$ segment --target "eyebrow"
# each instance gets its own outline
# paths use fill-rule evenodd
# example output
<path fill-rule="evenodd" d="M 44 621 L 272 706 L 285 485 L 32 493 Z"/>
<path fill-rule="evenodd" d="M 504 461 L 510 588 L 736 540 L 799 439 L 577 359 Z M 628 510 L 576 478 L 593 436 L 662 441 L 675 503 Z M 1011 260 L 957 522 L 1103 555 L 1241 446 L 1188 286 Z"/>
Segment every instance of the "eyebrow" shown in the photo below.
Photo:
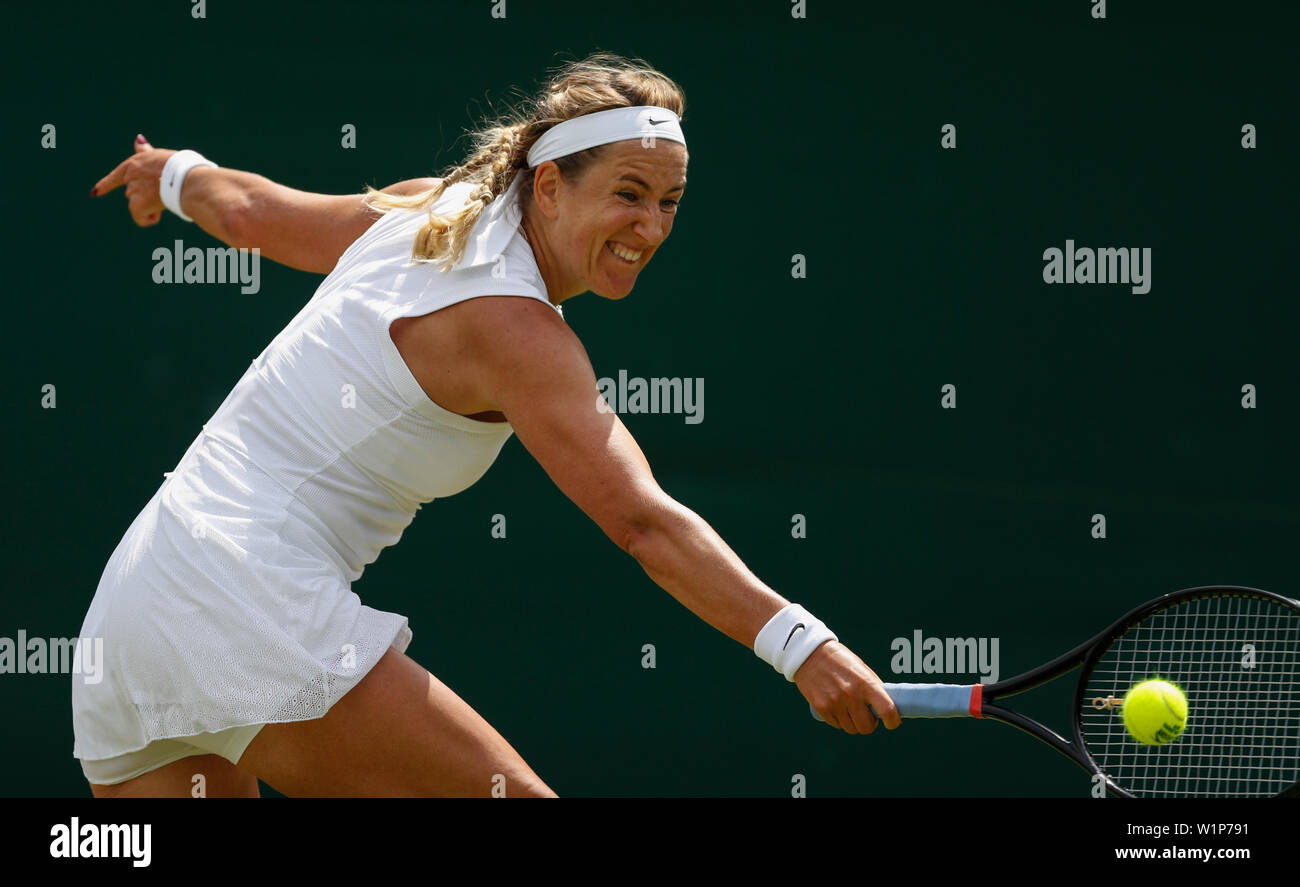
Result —
<path fill-rule="evenodd" d="M 650 186 L 639 178 L 634 176 L 625 174 L 620 177 L 619 181 L 630 181 L 638 185 L 647 190 L 651 190 Z M 686 183 L 684 179 L 680 184 L 671 189 L 667 193 L 671 193 L 684 190 Z"/>

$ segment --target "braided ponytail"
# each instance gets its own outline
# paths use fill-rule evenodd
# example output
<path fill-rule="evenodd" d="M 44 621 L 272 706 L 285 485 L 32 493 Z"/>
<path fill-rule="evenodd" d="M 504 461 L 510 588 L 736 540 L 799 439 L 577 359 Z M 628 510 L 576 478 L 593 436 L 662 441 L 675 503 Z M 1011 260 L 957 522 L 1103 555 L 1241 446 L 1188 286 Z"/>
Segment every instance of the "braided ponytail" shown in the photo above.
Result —
<path fill-rule="evenodd" d="M 520 133 L 528 124 L 517 123 L 491 127 L 478 135 L 479 147 L 469 160 L 448 172 L 439 184 L 429 191 L 404 197 L 386 194 L 372 188 L 367 188 L 366 205 L 378 211 L 427 209 L 428 221 L 417 231 L 411 258 L 418 262 L 434 262 L 442 260 L 442 270 L 447 271 L 462 259 L 472 230 L 487 204 L 505 192 L 519 168 L 526 166 L 526 150 L 520 153 Z M 431 207 L 449 187 L 462 181 L 478 181 L 480 186 L 473 191 L 464 207 L 448 215 L 436 214 Z"/>

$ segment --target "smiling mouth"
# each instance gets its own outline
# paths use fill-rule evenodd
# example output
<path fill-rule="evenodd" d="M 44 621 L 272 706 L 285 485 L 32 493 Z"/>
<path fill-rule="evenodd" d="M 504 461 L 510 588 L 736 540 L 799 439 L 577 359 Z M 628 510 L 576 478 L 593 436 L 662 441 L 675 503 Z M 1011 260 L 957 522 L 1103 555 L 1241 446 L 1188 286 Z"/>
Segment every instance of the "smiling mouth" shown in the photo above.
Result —
<path fill-rule="evenodd" d="M 623 246 L 614 244 L 613 242 L 607 242 L 606 247 L 609 252 L 622 262 L 626 264 L 633 265 L 641 258 L 643 251 L 639 250 L 631 250 Z"/>

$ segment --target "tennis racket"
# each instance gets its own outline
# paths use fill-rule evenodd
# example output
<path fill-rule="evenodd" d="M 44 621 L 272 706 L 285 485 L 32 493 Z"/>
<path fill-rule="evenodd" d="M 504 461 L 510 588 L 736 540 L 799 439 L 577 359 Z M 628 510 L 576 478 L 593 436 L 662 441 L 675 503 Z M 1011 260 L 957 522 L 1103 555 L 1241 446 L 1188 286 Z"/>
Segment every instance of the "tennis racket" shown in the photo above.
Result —
<path fill-rule="evenodd" d="M 1041 740 L 1104 781 L 1107 793 L 1120 797 L 1255 797 L 1300 796 L 1300 602 L 1263 590 L 1231 586 L 1207 586 L 1176 591 L 1139 606 L 1078 647 L 1031 671 L 988 685 L 884 684 L 903 718 L 976 717 L 1008 724 Z M 1129 735 L 1122 720 L 1123 698 L 1132 685 L 1157 676 L 1181 686 L 1188 700 L 1187 724 L 1178 739 L 1163 745 L 1142 745 Z M 1002 700 L 1041 685 L 1081 667 L 1072 705 L 1072 740 L 1002 704 Z"/>

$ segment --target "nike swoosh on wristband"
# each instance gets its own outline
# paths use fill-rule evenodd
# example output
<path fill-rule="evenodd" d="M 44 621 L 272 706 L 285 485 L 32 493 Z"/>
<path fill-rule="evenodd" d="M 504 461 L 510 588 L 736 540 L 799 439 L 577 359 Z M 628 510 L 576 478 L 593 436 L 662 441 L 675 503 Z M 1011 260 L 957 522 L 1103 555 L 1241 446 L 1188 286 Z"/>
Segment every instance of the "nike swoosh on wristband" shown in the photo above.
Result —
<path fill-rule="evenodd" d="M 807 627 L 802 623 L 797 623 L 791 631 L 782 649 L 784 650 L 788 645 L 795 632 L 801 629 L 805 629 Z"/>

